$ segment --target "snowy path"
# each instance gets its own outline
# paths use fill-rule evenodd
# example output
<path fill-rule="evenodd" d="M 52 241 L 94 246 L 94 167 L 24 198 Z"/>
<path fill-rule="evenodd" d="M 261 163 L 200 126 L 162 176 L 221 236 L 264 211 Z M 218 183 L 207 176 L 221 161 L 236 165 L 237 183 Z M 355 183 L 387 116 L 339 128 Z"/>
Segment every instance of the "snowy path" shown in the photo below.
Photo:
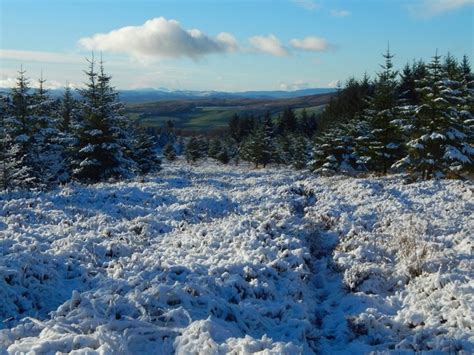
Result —
<path fill-rule="evenodd" d="M 473 323 L 473 282 L 472 237 L 473 223 L 472 184 L 454 181 L 432 182 L 404 185 L 396 178 L 372 179 L 325 178 L 287 170 L 253 170 L 209 164 L 190 169 L 185 165 L 169 165 L 156 177 L 148 177 L 145 182 L 105 184 L 88 187 L 73 185 L 49 193 L 0 195 L 0 298 L 5 301 L 0 304 L 0 352 L 75 353 L 187 353 L 198 350 L 202 353 L 249 353 L 267 350 L 274 353 L 361 352 L 398 348 L 410 350 L 472 350 L 474 342 L 471 328 Z M 433 307 L 433 293 L 439 302 Z"/>

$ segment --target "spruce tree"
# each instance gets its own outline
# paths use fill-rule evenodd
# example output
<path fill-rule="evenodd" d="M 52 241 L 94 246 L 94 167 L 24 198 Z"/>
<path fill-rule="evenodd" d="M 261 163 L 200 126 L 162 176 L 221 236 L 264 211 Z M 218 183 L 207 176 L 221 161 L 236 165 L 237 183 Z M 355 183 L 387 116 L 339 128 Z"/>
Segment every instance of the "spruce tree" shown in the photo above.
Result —
<path fill-rule="evenodd" d="M 208 156 L 214 159 L 217 159 L 218 156 L 222 150 L 222 145 L 220 140 L 218 139 L 212 139 L 209 145 Z"/>
<path fill-rule="evenodd" d="M 33 101 L 30 92 L 29 82 L 25 75 L 26 72 L 21 68 L 15 85 L 10 92 L 9 99 L 3 99 L 2 102 L 3 109 L 2 118 L 2 184 L 4 188 L 30 188 L 35 186 L 39 183 L 38 177 L 35 173 L 35 156 L 33 153 L 34 117 L 32 115 L 32 109 Z"/>
<path fill-rule="evenodd" d="M 185 155 L 187 162 L 195 162 L 202 157 L 202 147 L 198 138 L 194 136 L 189 139 L 189 140 L 186 145 L 185 150 Z"/>
<path fill-rule="evenodd" d="M 296 169 L 303 169 L 306 165 L 309 159 L 308 143 L 306 137 L 300 134 L 293 137 L 293 140 L 291 149 L 291 153 L 292 157 L 291 162 L 292 166 Z"/>
<path fill-rule="evenodd" d="M 419 84 L 419 91 L 422 95 L 421 104 L 417 106 L 411 126 L 411 138 L 408 144 L 408 155 L 401 160 L 399 164 L 404 164 L 412 171 L 421 173 L 422 178 L 427 178 L 444 176 L 449 173 L 457 174 L 462 171 L 472 169 L 472 157 L 469 146 L 469 128 L 464 117 L 462 107 L 465 100 L 462 96 L 461 84 L 457 79 L 459 74 L 454 70 L 447 71 L 448 66 L 441 63 L 441 57 L 436 53 L 431 62 L 427 67 L 427 75 Z"/>
<path fill-rule="evenodd" d="M 133 146 L 130 142 L 129 136 L 123 126 L 123 118 L 117 93 L 110 84 L 111 77 L 105 74 L 101 63 L 100 72 L 96 72 L 96 63 L 93 56 L 89 62 L 89 69 L 85 72 L 89 81 L 85 83 L 85 88 L 79 91 L 83 99 L 80 104 L 82 124 L 75 133 L 78 137 L 78 145 L 74 153 L 73 168 L 73 173 L 76 178 L 90 182 L 95 182 L 113 177 L 130 176 L 133 164 L 131 160 L 125 155 L 125 150 Z"/>
<path fill-rule="evenodd" d="M 359 158 L 356 153 L 354 148 L 355 144 L 355 138 L 361 134 L 360 129 L 356 126 L 350 123 L 342 124 L 327 130 L 317 136 L 311 154 L 311 158 L 307 165 L 310 170 L 326 174 L 333 174 L 339 172 L 345 172 L 352 171 L 358 167 Z"/>
<path fill-rule="evenodd" d="M 151 135 L 149 135 L 145 129 L 141 128 L 136 128 L 133 132 L 135 140 L 134 139 L 133 149 L 131 154 L 133 159 L 137 165 L 137 173 L 141 175 L 153 172 L 159 171 L 161 167 L 161 161 L 158 157 L 156 151 L 156 145 Z"/>
<path fill-rule="evenodd" d="M 35 172 L 39 183 L 40 181 L 42 187 L 49 187 L 59 182 L 66 182 L 69 177 L 67 166 L 65 159 L 65 148 L 62 144 L 62 139 L 59 128 L 59 120 L 55 115 L 56 111 L 55 102 L 49 95 L 48 91 L 45 87 L 46 82 L 41 72 L 41 76 L 38 81 L 39 85 L 32 98 L 33 103 L 32 107 L 33 113 L 34 129 L 31 146 L 35 157 Z"/>
<path fill-rule="evenodd" d="M 364 113 L 364 118 L 367 122 L 369 129 L 366 136 L 359 137 L 359 142 L 363 142 L 363 149 L 358 148 L 358 153 L 365 158 L 365 160 L 370 167 L 375 170 L 385 174 L 392 165 L 402 157 L 402 136 L 396 120 L 400 118 L 398 109 L 397 90 L 397 83 L 396 78 L 398 74 L 393 68 L 392 60 L 393 56 L 388 49 L 384 56 L 385 62 L 382 66 L 382 70 L 378 75 L 373 96 L 370 100 L 369 107 Z"/>
<path fill-rule="evenodd" d="M 163 154 L 165 158 L 169 161 L 175 161 L 177 156 L 176 153 L 174 146 L 171 142 L 170 142 L 166 144 L 163 150 Z"/>
<path fill-rule="evenodd" d="M 261 163 L 264 168 L 270 163 L 275 161 L 275 148 L 272 135 L 272 130 L 271 119 L 266 118 L 261 124 L 256 127 L 250 136 L 248 136 L 243 145 L 241 155 L 242 159 L 254 163 L 257 169 Z"/>
<path fill-rule="evenodd" d="M 28 182 L 29 176 L 29 172 L 27 168 L 23 163 L 23 157 L 20 151 L 21 147 L 22 146 L 15 141 L 15 132 L 14 125 L 11 124 L 16 121 L 13 117 L 8 115 L 10 101 L 7 95 L 0 94 L 0 189 L 13 189 L 17 187 L 22 187 L 23 183 Z"/>

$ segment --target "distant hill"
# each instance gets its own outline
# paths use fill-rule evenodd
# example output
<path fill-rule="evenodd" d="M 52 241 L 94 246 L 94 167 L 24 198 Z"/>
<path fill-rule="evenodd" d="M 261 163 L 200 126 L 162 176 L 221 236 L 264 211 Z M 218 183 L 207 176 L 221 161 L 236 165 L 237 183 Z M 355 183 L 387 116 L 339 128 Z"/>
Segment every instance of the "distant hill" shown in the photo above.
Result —
<path fill-rule="evenodd" d="M 268 99 L 277 98 L 292 98 L 310 95 L 330 93 L 336 90 L 329 88 L 310 88 L 312 89 L 307 89 L 292 91 L 256 91 L 234 92 L 206 91 L 171 91 L 164 89 L 150 89 L 128 90 L 120 90 L 120 99 L 125 102 L 144 102 L 159 101 L 174 100 L 211 98 L 215 99 L 236 98 L 249 98 L 253 99 L 264 98 Z"/>
<path fill-rule="evenodd" d="M 127 103 L 126 108 L 128 115 L 144 126 L 160 127 L 167 121 L 173 121 L 177 128 L 193 130 L 202 130 L 227 126 L 228 120 L 235 114 L 243 115 L 250 114 L 261 116 L 268 111 L 275 117 L 288 107 L 294 108 L 298 112 L 305 108 L 309 114 L 320 112 L 329 101 L 334 93 L 326 93 L 284 98 L 271 98 L 267 97 L 261 98 L 233 97 L 208 97 L 166 100 L 141 103 L 131 102 Z"/>
<path fill-rule="evenodd" d="M 159 89 L 147 88 L 145 89 L 123 90 L 119 90 L 120 99 L 124 102 L 136 102 L 138 103 L 173 100 L 194 99 L 201 99 L 205 98 L 210 99 L 239 98 L 264 99 L 287 98 L 292 98 L 310 95 L 322 94 L 334 92 L 336 89 L 328 88 L 313 88 L 291 91 L 255 91 L 233 92 L 211 91 L 172 90 L 161 88 Z M 61 97 L 64 91 L 63 89 L 53 89 L 49 91 L 52 97 Z M 11 90 L 8 88 L 0 88 L 0 93 L 7 93 Z M 79 96 L 77 92 L 73 90 L 74 96 Z"/>

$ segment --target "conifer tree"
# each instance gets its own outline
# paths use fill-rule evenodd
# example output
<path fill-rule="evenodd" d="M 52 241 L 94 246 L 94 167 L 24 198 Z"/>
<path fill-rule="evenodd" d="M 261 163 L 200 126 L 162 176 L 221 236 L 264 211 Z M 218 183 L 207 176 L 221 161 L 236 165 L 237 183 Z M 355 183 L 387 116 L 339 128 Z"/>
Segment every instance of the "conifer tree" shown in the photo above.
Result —
<path fill-rule="evenodd" d="M 286 134 L 293 133 L 297 130 L 298 124 L 297 119 L 293 110 L 289 107 L 283 111 L 283 112 L 280 119 L 278 121 L 277 132 L 280 134 Z"/>
<path fill-rule="evenodd" d="M 440 56 L 436 53 L 431 62 L 427 67 L 428 71 L 426 78 L 419 82 L 419 91 L 422 95 L 421 104 L 417 106 L 411 127 L 411 138 L 408 143 L 409 153 L 397 164 L 405 165 L 412 171 L 420 172 L 423 178 L 430 178 L 436 176 L 444 176 L 448 173 L 458 173 L 472 168 L 472 157 L 469 146 L 469 128 L 466 124 L 461 107 L 465 99 L 463 99 L 457 72 L 451 65 L 442 65 Z M 452 68 L 449 72 L 447 67 Z"/>
<path fill-rule="evenodd" d="M 2 143 L 2 184 L 4 188 L 31 188 L 38 184 L 38 178 L 35 172 L 35 157 L 32 149 L 34 129 L 34 121 L 32 115 L 32 97 L 29 92 L 30 91 L 29 82 L 25 75 L 26 72 L 21 68 L 15 85 L 10 92 L 9 99 L 4 98 L 2 101 L 2 133 L 1 137 Z"/>
<path fill-rule="evenodd" d="M 194 136 L 189 139 L 189 140 L 186 145 L 185 152 L 185 154 L 187 162 L 195 162 L 202 157 L 202 146 L 201 146 L 198 138 Z"/>
<path fill-rule="evenodd" d="M 275 161 L 275 148 L 272 135 L 273 128 L 269 114 L 261 124 L 256 127 L 250 136 L 248 136 L 243 145 L 241 155 L 243 159 L 254 163 L 257 168 L 261 164 L 265 168 L 270 163 Z"/>
<path fill-rule="evenodd" d="M 65 148 L 62 144 L 62 139 L 59 128 L 59 121 L 55 114 L 56 109 L 54 100 L 50 97 L 45 85 L 47 81 L 43 77 L 42 71 L 41 76 L 38 81 L 39 85 L 32 98 L 33 104 L 32 108 L 33 114 L 31 122 L 34 128 L 32 143 L 35 165 L 35 172 L 42 187 L 49 187 L 59 182 L 66 182 L 69 176 L 65 159 Z"/>
<path fill-rule="evenodd" d="M 163 150 L 163 154 L 165 158 L 169 161 L 173 161 L 176 160 L 177 155 L 173 144 L 170 142 L 166 144 Z"/>
<path fill-rule="evenodd" d="M 147 173 L 159 171 L 161 167 L 161 160 L 158 158 L 155 147 L 156 145 L 151 135 L 148 134 L 145 129 L 141 128 L 137 128 L 133 131 L 135 140 L 134 139 L 133 149 L 131 154 L 133 159 L 137 165 L 138 174 L 142 175 Z"/>
<path fill-rule="evenodd" d="M 96 63 L 93 56 L 89 62 L 89 69 L 85 72 L 89 81 L 85 83 L 85 88 L 79 91 L 83 99 L 80 104 L 82 120 L 82 124 L 78 132 L 74 132 L 78 137 L 78 145 L 74 155 L 73 166 L 73 173 L 76 178 L 92 182 L 103 180 L 111 177 L 130 176 L 133 164 L 131 160 L 125 155 L 125 151 L 132 146 L 128 135 L 123 127 L 123 118 L 121 114 L 121 107 L 116 92 L 110 84 L 111 77 L 105 74 L 101 63 L 100 72 L 96 72 Z"/>
<path fill-rule="evenodd" d="M 218 156 L 222 150 L 222 145 L 220 140 L 218 139 L 212 139 L 209 145 L 208 156 L 214 159 L 217 159 Z"/>
<path fill-rule="evenodd" d="M 354 170 L 360 163 L 360 159 L 357 155 L 354 148 L 355 144 L 355 137 L 360 136 L 361 132 L 360 128 L 350 123 L 342 124 L 325 131 L 316 137 L 311 155 L 311 159 L 307 165 L 311 170 L 327 174 L 332 174 L 338 172 L 346 172 Z"/>
<path fill-rule="evenodd" d="M 309 159 L 308 143 L 306 137 L 301 134 L 294 136 L 292 144 L 292 157 L 291 161 L 292 165 L 295 169 L 303 169 L 306 165 Z"/>
<path fill-rule="evenodd" d="M 396 78 L 398 74 L 393 68 L 392 60 L 393 56 L 388 49 L 384 56 L 385 62 L 382 66 L 383 70 L 379 73 L 375 86 L 373 97 L 370 99 L 369 108 L 365 110 L 364 117 L 367 123 L 369 130 L 367 135 L 359 137 L 359 146 L 362 142 L 363 148 L 358 149 L 359 154 L 364 158 L 367 164 L 375 170 L 385 174 L 394 163 L 402 157 L 402 136 L 399 127 L 395 121 L 400 118 L 399 114 L 397 96 L 397 83 Z"/>
<path fill-rule="evenodd" d="M 60 118 L 60 123 L 59 127 L 62 132 L 71 132 L 71 126 L 76 123 L 77 119 L 77 114 L 78 104 L 76 100 L 73 96 L 71 89 L 68 84 L 66 85 L 59 109 L 58 115 Z"/>
<path fill-rule="evenodd" d="M 23 164 L 23 157 L 20 153 L 21 146 L 16 142 L 14 137 L 15 131 L 12 124 L 15 120 L 10 116 L 8 116 L 8 112 L 10 103 L 9 99 L 6 95 L 0 94 L 0 189 L 13 189 L 16 187 L 21 187 L 24 181 L 28 181 L 29 176 L 28 171 Z"/>

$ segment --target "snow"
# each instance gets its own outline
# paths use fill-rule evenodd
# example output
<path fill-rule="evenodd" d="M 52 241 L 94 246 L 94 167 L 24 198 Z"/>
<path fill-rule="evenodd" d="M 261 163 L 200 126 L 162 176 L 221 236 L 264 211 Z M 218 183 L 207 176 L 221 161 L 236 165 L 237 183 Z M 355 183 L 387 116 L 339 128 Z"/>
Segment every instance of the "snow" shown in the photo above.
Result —
<path fill-rule="evenodd" d="M 166 353 L 188 354 L 259 353 L 263 354 L 360 353 L 375 351 L 427 351 L 472 353 L 474 349 L 474 288 L 472 248 L 474 224 L 473 185 L 471 181 L 437 180 L 406 184 L 401 176 L 378 178 L 323 177 L 306 172 L 270 168 L 258 170 L 208 163 L 192 166 L 179 162 L 165 165 L 160 173 L 135 181 L 90 185 L 70 184 L 49 192 L 0 192 L 0 299 L 0 353 L 104 353 Z"/>

